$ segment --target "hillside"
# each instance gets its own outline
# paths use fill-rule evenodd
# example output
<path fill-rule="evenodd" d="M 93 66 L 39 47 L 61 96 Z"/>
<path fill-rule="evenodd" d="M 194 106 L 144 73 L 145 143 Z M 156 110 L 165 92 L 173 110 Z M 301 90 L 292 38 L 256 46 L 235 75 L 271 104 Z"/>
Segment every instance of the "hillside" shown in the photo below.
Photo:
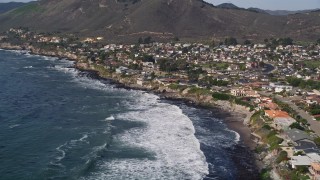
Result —
<path fill-rule="evenodd" d="M 9 2 L 7 3 L 0 3 L 0 14 L 3 13 L 7 12 L 16 8 L 26 5 L 28 3 L 18 2 Z"/>
<path fill-rule="evenodd" d="M 296 39 L 307 40 L 312 40 L 320 35 L 320 20 L 319 16 L 320 12 L 277 17 L 262 13 L 252 12 L 246 10 L 218 8 L 201 0 L 97 0 L 43 0 L 36 3 L 30 4 L 4 14 L 0 15 L 0 19 L 1 25 L 0 30 L 3 31 L 11 27 L 25 26 L 39 31 L 50 32 L 56 31 L 77 33 L 84 36 L 103 36 L 110 40 L 117 41 L 136 41 L 138 37 L 142 37 L 151 36 L 155 39 L 171 39 L 176 36 L 182 39 L 222 39 L 228 36 L 234 36 L 243 39 L 261 39 L 273 37 L 280 37 L 289 36 Z"/>

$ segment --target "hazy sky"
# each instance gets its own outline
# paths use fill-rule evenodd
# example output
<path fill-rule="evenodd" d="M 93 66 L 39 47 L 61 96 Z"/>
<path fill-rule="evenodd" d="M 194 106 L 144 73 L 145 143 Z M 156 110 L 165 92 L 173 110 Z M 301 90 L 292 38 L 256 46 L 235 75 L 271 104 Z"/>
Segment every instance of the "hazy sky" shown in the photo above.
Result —
<path fill-rule="evenodd" d="M 248 8 L 249 7 L 255 7 L 263 9 L 278 10 L 294 10 L 313 9 L 320 8 L 320 0 L 204 0 L 215 5 L 217 5 L 223 3 L 232 3 L 240 7 Z M 23 2 L 27 2 L 31 0 L 13 0 L 15 1 Z M 0 0 L 0 2 L 8 2 L 13 1 L 11 0 Z"/>

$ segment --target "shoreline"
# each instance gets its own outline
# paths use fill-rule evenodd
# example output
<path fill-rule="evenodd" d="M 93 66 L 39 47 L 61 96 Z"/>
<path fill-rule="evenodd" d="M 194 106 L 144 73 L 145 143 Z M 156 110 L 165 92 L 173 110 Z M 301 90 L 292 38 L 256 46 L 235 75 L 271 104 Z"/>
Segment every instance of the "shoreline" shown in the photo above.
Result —
<path fill-rule="evenodd" d="M 146 88 L 142 88 L 129 86 L 123 83 L 121 83 L 116 80 L 110 78 L 106 78 L 99 76 L 98 72 L 94 70 L 88 70 L 80 69 L 75 66 L 75 70 L 76 69 L 80 71 L 89 73 L 91 78 L 95 78 L 95 79 L 107 81 L 107 82 L 116 86 L 116 88 L 121 88 L 129 90 L 138 90 L 157 95 L 160 99 L 173 101 L 181 101 L 189 106 L 197 108 L 209 109 L 211 111 L 215 112 L 215 117 L 223 120 L 226 124 L 229 129 L 235 131 L 240 135 L 240 139 L 250 150 L 254 150 L 258 143 L 254 142 L 251 134 L 251 130 L 247 124 L 249 123 L 248 121 L 253 113 L 247 112 L 239 112 L 240 110 L 236 108 L 232 110 L 228 110 L 224 107 L 217 104 L 213 105 L 203 104 L 196 102 L 189 98 L 183 97 L 178 97 L 173 93 L 159 92 L 158 90 L 154 90 Z M 229 101 L 220 101 L 226 104 L 225 106 L 229 106 Z"/>
<path fill-rule="evenodd" d="M 215 118 L 222 119 L 227 126 L 230 130 L 234 131 L 240 135 L 240 141 L 246 146 L 253 156 L 256 154 L 253 151 L 258 144 L 254 142 L 251 133 L 251 129 L 246 125 L 250 123 L 248 121 L 252 114 L 246 108 L 242 108 L 236 107 L 240 105 L 231 105 L 229 101 L 207 102 L 201 102 L 201 100 L 196 100 L 195 98 L 186 96 L 181 97 L 181 95 L 174 92 L 164 92 L 159 89 L 155 89 L 148 87 L 142 87 L 142 86 L 126 84 L 125 82 L 121 82 L 117 79 L 111 77 L 107 78 L 100 75 L 98 70 L 87 68 L 82 67 L 77 64 L 80 60 L 78 57 L 67 55 L 60 54 L 55 52 L 49 52 L 47 53 L 40 49 L 36 52 L 32 49 L 28 50 L 24 48 L 14 49 L 18 46 L 12 46 L 15 48 L 8 48 L 4 47 L 0 48 L 0 49 L 5 50 L 27 50 L 31 54 L 52 57 L 56 57 L 60 59 L 64 58 L 70 61 L 75 62 L 73 67 L 81 72 L 88 73 L 89 77 L 96 79 L 105 81 L 111 84 L 115 85 L 116 88 L 122 88 L 130 90 L 138 90 L 157 95 L 161 98 L 160 99 L 173 101 L 181 101 L 185 103 L 189 106 L 197 108 L 204 108 L 214 112 Z M 260 166 L 256 163 L 259 171 L 261 170 Z M 257 158 L 253 159 L 257 162 Z"/>
<path fill-rule="evenodd" d="M 147 93 L 151 93 L 159 96 L 160 100 L 170 100 L 173 104 L 177 101 L 185 103 L 188 106 L 203 109 L 208 109 L 214 113 L 214 118 L 218 118 L 222 120 L 226 125 L 228 129 L 237 133 L 240 137 L 238 144 L 235 147 L 235 151 L 241 150 L 248 158 L 248 156 L 252 157 L 251 163 L 254 164 L 258 174 L 252 175 L 251 179 L 258 179 L 258 175 L 263 168 L 262 162 L 258 160 L 257 154 L 254 151 L 258 144 L 258 143 L 254 141 L 254 137 L 252 136 L 252 132 L 249 126 L 251 116 L 253 113 L 248 111 L 247 108 L 242 108 L 236 107 L 240 105 L 233 106 L 229 101 L 219 101 L 219 103 L 202 103 L 196 100 L 191 97 L 181 97 L 175 93 L 171 92 L 162 92 L 158 90 L 152 89 L 145 87 L 131 86 L 127 84 L 122 83 L 115 79 L 102 77 L 100 76 L 98 71 L 90 69 L 86 69 L 78 68 L 75 64 L 75 68 L 80 71 L 89 73 L 91 78 L 93 78 L 106 81 L 111 84 L 115 85 L 116 88 L 121 88 L 129 90 L 137 90 L 142 91 Z M 246 173 L 247 167 L 243 166 L 241 157 L 234 156 L 234 162 L 237 166 L 239 173 L 241 177 L 246 177 L 249 175 L 247 171 Z"/>

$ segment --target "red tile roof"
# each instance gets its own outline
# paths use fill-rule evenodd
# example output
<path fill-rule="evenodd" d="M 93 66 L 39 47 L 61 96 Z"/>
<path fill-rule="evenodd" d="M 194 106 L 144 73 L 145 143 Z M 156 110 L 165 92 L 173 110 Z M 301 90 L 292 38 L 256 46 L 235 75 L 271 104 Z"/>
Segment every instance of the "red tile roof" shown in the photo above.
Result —
<path fill-rule="evenodd" d="M 284 111 L 278 110 L 265 110 L 266 115 L 271 118 L 276 118 L 280 117 L 284 118 L 288 118 L 290 117 L 288 113 Z"/>

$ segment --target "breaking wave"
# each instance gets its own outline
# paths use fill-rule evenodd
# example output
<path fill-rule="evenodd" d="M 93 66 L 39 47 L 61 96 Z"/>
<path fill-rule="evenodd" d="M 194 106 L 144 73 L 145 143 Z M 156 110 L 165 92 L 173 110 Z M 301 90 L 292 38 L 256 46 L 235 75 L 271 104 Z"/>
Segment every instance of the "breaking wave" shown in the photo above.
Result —
<path fill-rule="evenodd" d="M 202 179 L 208 172 L 208 165 L 205 157 L 203 153 L 200 149 L 200 143 L 195 137 L 195 130 L 191 121 L 188 117 L 184 115 L 179 107 L 165 103 L 158 102 L 158 96 L 139 92 L 132 92 L 135 98 L 127 104 L 133 111 L 117 115 L 115 119 L 138 122 L 142 122 L 147 125 L 142 128 L 134 128 L 126 132 L 115 137 L 115 139 L 129 146 L 138 148 L 154 154 L 153 157 L 145 158 L 141 158 L 115 159 L 98 164 L 100 171 L 91 175 L 90 179 Z"/>

